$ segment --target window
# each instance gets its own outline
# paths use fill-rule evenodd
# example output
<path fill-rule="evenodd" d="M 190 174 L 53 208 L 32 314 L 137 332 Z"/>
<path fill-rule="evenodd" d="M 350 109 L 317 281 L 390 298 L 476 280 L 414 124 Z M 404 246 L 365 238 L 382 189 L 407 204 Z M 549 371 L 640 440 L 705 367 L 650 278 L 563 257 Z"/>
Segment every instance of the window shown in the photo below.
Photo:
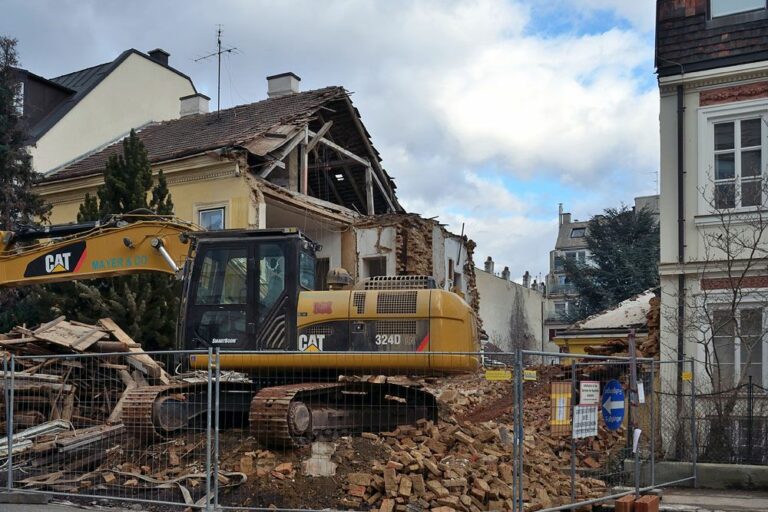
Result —
<path fill-rule="evenodd" d="M 586 251 L 567 251 L 565 254 L 567 260 L 581 263 L 585 263 L 586 259 Z"/>
<path fill-rule="evenodd" d="M 225 207 L 217 207 L 219 208 L 201 209 L 198 213 L 198 223 L 204 230 L 218 230 L 225 229 Z"/>
<path fill-rule="evenodd" d="M 199 305 L 246 304 L 247 263 L 246 249 L 216 249 L 205 252 L 196 297 L 195 304 Z"/>
<path fill-rule="evenodd" d="M 698 180 L 697 189 L 704 190 L 704 194 L 698 194 L 698 213 L 703 216 L 733 210 L 737 212 L 766 206 L 767 201 L 765 185 L 768 145 L 768 100 L 758 99 L 703 107 L 698 110 Z"/>
<path fill-rule="evenodd" d="M 370 258 L 364 258 L 363 262 L 364 264 L 365 277 L 387 276 L 386 263 L 386 257 L 372 257 Z"/>
<path fill-rule="evenodd" d="M 570 238 L 581 238 L 585 237 L 586 230 L 587 229 L 583 227 L 581 228 L 574 228 L 572 229 L 570 234 Z"/>
<path fill-rule="evenodd" d="M 745 12 L 758 10 L 766 8 L 766 0 L 710 0 L 710 17 L 713 18 Z"/>
<path fill-rule="evenodd" d="M 763 323 L 764 317 L 762 308 L 753 307 L 740 309 L 734 315 L 732 310 L 715 310 L 712 315 L 713 323 L 713 346 L 712 363 L 714 372 L 723 389 L 730 389 L 741 381 L 746 382 L 752 376 L 752 382 L 761 386 L 768 382 L 768 378 L 764 377 L 766 367 L 763 363 L 764 355 L 764 334 Z"/>
<path fill-rule="evenodd" d="M 716 209 L 730 209 L 738 207 L 760 206 L 763 202 L 762 194 L 763 184 L 763 135 L 763 120 L 759 117 L 754 118 L 714 123 L 714 203 Z"/>
<path fill-rule="evenodd" d="M 259 267 L 259 321 L 262 322 L 285 289 L 285 258 L 282 245 L 277 244 L 263 244 L 259 249 L 259 258 L 257 263 Z"/>

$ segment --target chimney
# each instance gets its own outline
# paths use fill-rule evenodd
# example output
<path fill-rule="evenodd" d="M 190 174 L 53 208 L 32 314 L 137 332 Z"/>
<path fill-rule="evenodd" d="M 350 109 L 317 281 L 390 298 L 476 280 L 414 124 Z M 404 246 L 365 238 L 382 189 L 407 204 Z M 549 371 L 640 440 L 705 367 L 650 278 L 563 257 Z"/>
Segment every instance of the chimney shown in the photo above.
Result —
<path fill-rule="evenodd" d="M 484 263 L 484 268 L 485 272 L 492 274 L 494 273 L 494 262 L 490 256 L 489 255 Z"/>
<path fill-rule="evenodd" d="M 563 213 L 562 216 L 562 225 L 570 224 L 571 222 L 571 213 Z"/>
<path fill-rule="evenodd" d="M 151 59 L 165 66 L 168 66 L 169 56 L 170 54 L 162 49 L 158 48 L 147 52 Z"/>
<path fill-rule="evenodd" d="M 510 277 L 510 271 L 508 267 L 509 266 L 505 266 L 501 274 L 501 278 L 507 281 L 509 281 Z"/>
<path fill-rule="evenodd" d="M 185 117 L 191 115 L 209 113 L 209 97 L 201 93 L 196 93 L 191 95 L 185 96 L 180 98 L 180 117 Z"/>
<path fill-rule="evenodd" d="M 299 91 L 299 85 L 301 78 L 292 72 L 288 72 L 267 77 L 268 87 L 268 97 L 273 98 L 298 93 Z"/>
<path fill-rule="evenodd" d="M 526 271 L 523 277 L 523 285 L 525 288 L 529 288 L 530 284 L 530 279 L 531 277 L 529 271 Z M 535 279 L 534 282 L 535 284 Z"/>

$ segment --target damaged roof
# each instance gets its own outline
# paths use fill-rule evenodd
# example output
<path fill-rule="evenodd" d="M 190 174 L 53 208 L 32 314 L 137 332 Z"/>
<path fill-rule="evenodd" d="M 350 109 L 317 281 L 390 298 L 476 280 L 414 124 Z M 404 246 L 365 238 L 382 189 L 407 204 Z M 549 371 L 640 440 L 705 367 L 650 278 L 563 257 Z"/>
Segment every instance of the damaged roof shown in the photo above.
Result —
<path fill-rule="evenodd" d="M 576 323 L 567 329 L 564 333 L 569 333 L 590 330 L 627 329 L 641 327 L 645 327 L 647 323 L 647 315 L 651 308 L 650 303 L 651 299 L 656 296 L 655 289 L 650 289 L 623 301 L 614 307 L 593 315 L 581 321 Z"/>
<path fill-rule="evenodd" d="M 271 128 L 281 125 L 302 125 L 308 122 L 319 108 L 329 101 L 347 95 L 343 87 L 328 87 L 321 89 L 268 99 L 211 113 L 186 116 L 179 119 L 150 124 L 138 130 L 137 134 L 146 148 L 150 162 L 155 163 L 226 147 L 244 145 L 258 136 L 269 132 Z M 50 182 L 102 173 L 109 157 L 121 153 L 122 149 L 121 141 L 117 141 L 103 149 L 70 164 L 47 176 L 44 181 Z M 279 141 L 284 140 L 282 134 L 275 138 Z"/>
<path fill-rule="evenodd" d="M 303 137 L 305 127 L 317 131 L 325 122 L 333 126 L 326 137 L 332 137 L 347 150 L 368 160 L 383 182 L 384 190 L 374 189 L 374 201 L 377 213 L 385 211 L 387 202 L 394 204 L 396 212 L 402 209 L 394 193 L 396 187 L 394 181 L 380 165 L 380 155 L 370 141 L 370 135 L 361 121 L 359 112 L 352 104 L 347 91 L 339 85 L 271 98 L 211 113 L 189 115 L 178 119 L 149 124 L 137 130 L 137 134 L 147 150 L 149 161 L 154 164 L 219 150 L 243 150 L 248 156 L 248 165 L 256 175 L 259 168 L 284 157 L 281 148 L 286 147 L 298 136 Z M 359 192 L 365 185 L 365 172 L 351 172 L 348 179 L 329 184 L 329 171 L 336 162 L 324 151 L 314 150 L 310 159 L 309 194 L 360 212 L 365 211 L 365 199 Z M 41 182 L 48 183 L 102 174 L 109 158 L 122 152 L 121 140 L 109 145 L 51 172 Z"/>

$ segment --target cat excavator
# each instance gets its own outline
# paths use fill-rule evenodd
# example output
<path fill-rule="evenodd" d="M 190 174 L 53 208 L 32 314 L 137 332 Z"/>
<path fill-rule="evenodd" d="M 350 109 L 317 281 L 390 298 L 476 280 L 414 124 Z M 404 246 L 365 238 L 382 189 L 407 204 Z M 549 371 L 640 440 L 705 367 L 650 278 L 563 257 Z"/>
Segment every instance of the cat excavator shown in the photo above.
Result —
<path fill-rule="evenodd" d="M 432 277 L 398 276 L 367 279 L 347 290 L 316 290 L 315 255 L 321 247 L 296 228 L 204 231 L 176 218 L 144 213 L 115 215 L 98 222 L 22 228 L 11 232 L 0 232 L 0 288 L 151 272 L 171 273 L 183 280 L 183 290 L 177 332 L 177 348 L 187 351 L 183 363 L 190 369 L 205 369 L 215 362 L 220 370 L 240 371 L 248 376 L 247 383 L 220 382 L 220 410 L 247 414 L 253 434 L 271 445 L 302 445 L 318 439 L 365 431 L 386 430 L 423 418 L 436 419 L 435 396 L 417 387 L 387 382 L 368 382 L 340 377 L 348 373 L 397 375 L 471 372 L 478 367 L 479 337 L 474 310 L 457 294 L 437 288 Z M 134 431 L 165 435 L 184 428 L 207 410 L 205 385 L 175 384 L 137 388 L 123 411 L 123 423 Z M 211 347 L 217 352 L 216 360 L 208 362 Z"/>

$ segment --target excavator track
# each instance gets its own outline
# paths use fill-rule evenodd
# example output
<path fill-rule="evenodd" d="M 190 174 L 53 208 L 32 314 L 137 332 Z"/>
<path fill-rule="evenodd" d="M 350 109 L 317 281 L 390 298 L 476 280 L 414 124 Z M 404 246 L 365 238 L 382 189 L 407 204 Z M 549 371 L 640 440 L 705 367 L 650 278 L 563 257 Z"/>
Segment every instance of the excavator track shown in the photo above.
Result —
<path fill-rule="evenodd" d="M 260 390 L 252 399 L 249 416 L 251 433 L 264 444 L 278 447 L 301 446 L 317 440 L 330 440 L 340 436 L 369 431 L 386 431 L 394 429 L 397 425 L 414 423 L 421 418 L 435 421 L 437 417 L 437 404 L 434 396 L 423 390 L 395 384 L 357 383 L 303 383 L 269 387 Z"/>
<path fill-rule="evenodd" d="M 201 414 L 207 410 L 206 385 L 177 384 L 173 385 L 141 387 L 130 390 L 125 396 L 121 420 L 129 432 L 143 438 L 159 436 L 165 437 L 185 428 Z"/>
<path fill-rule="evenodd" d="M 153 414 L 154 405 L 160 395 L 171 388 L 171 386 L 151 386 L 135 388 L 127 392 L 124 398 L 124 404 L 121 416 L 122 423 L 124 424 L 128 432 L 143 438 L 156 436 L 158 433 L 155 429 Z"/>
<path fill-rule="evenodd" d="M 341 385 L 326 383 L 302 383 L 264 388 L 253 397 L 249 413 L 250 431 L 259 441 L 272 445 L 279 446 L 304 445 L 311 442 L 311 414 L 304 404 L 297 400 L 297 396 L 312 392 L 328 390 Z"/>

